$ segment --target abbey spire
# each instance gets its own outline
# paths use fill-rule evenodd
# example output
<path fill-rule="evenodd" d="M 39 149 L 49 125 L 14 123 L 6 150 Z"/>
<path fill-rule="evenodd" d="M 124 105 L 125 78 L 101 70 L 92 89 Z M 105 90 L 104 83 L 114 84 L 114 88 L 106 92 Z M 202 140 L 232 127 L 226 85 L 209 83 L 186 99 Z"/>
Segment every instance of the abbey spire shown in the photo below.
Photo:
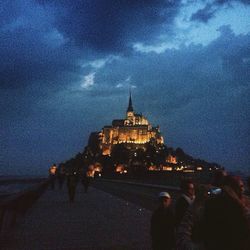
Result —
<path fill-rule="evenodd" d="M 134 111 L 133 108 L 132 103 L 131 90 L 130 91 L 129 104 L 127 110 L 127 112 L 133 112 Z"/>

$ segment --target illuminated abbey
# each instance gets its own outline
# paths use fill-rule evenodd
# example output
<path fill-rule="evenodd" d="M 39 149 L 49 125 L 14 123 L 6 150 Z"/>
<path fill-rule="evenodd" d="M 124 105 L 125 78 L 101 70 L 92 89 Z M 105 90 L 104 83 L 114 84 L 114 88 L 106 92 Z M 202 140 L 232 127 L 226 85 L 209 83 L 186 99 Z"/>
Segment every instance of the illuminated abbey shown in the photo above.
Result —
<path fill-rule="evenodd" d="M 100 134 L 99 133 L 101 142 L 100 146 L 103 155 L 110 155 L 112 150 L 112 146 L 114 145 L 123 143 L 127 145 L 128 148 L 139 147 L 143 148 L 143 145 L 150 142 L 155 145 L 162 145 L 164 142 L 163 138 L 160 132 L 159 127 L 153 127 L 148 121 L 142 114 L 135 114 L 132 103 L 131 93 L 130 92 L 129 102 L 127 110 L 125 119 L 113 120 L 111 126 L 104 126 Z"/>

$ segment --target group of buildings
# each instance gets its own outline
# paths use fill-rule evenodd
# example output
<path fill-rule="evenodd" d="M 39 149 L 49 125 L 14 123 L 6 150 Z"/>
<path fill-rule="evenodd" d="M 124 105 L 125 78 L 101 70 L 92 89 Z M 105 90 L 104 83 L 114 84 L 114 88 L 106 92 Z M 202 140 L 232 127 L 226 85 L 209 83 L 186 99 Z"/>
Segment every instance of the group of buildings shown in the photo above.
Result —
<path fill-rule="evenodd" d="M 91 153 L 94 158 L 96 155 L 106 157 L 113 157 L 113 159 L 119 158 L 119 160 L 113 161 L 115 171 L 121 173 L 127 173 L 133 167 L 139 167 L 149 171 L 173 171 L 190 172 L 201 171 L 205 169 L 212 170 L 219 167 L 218 165 L 214 165 L 198 160 L 198 161 L 187 155 L 183 152 L 179 153 L 173 149 L 169 150 L 165 144 L 164 146 L 164 140 L 159 128 L 159 126 L 153 127 L 146 117 L 135 112 L 133 107 L 131 93 L 130 93 L 128 106 L 125 118 L 123 119 L 117 119 L 113 120 L 111 125 L 104 126 L 101 131 L 92 133 L 89 139 L 88 147 L 87 151 Z M 126 153 L 128 159 L 114 156 L 114 151 L 118 152 L 116 149 L 120 147 L 123 146 L 123 151 L 119 151 L 121 155 Z M 100 169 L 100 164 L 98 163 L 98 169 Z M 151 152 L 148 151 L 150 147 Z M 124 153 L 124 149 L 127 151 Z M 140 153 L 141 157 L 138 156 Z"/>
<path fill-rule="evenodd" d="M 133 108 L 131 94 L 130 92 L 129 103 L 127 110 L 125 119 L 116 119 L 112 121 L 112 125 L 104 126 L 100 134 L 100 140 L 101 138 L 100 147 L 103 155 L 110 155 L 114 146 L 114 145 L 124 143 L 129 149 L 136 148 L 144 148 L 145 144 L 150 142 L 155 145 L 163 145 L 164 142 L 163 137 L 160 132 L 159 126 L 155 127 L 152 126 L 147 119 L 147 118 L 140 114 L 135 113 Z"/>

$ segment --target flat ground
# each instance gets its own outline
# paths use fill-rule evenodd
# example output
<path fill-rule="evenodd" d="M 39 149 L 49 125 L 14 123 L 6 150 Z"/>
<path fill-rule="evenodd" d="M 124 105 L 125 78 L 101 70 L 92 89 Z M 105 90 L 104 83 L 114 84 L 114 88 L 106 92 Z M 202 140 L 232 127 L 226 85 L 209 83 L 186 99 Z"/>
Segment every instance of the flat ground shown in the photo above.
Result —
<path fill-rule="evenodd" d="M 91 186 L 88 193 L 84 193 L 83 188 L 79 183 L 74 203 L 69 203 L 66 187 L 65 185 L 62 191 L 57 189 L 53 190 L 48 189 L 28 212 L 25 216 L 9 234 L 3 243 L 3 250 L 49 250 L 47 249 L 56 250 L 68 250 L 89 249 L 93 250 L 102 249 L 124 249 L 128 250 L 131 249 L 142 250 L 150 249 L 150 236 L 149 231 L 151 211 L 139 206 L 102 191 Z"/>

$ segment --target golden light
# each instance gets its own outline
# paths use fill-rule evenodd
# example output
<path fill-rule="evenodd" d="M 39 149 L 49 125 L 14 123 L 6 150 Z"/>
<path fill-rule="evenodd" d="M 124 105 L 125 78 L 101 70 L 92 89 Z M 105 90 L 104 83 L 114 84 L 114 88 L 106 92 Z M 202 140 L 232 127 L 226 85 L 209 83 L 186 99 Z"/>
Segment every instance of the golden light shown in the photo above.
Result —
<path fill-rule="evenodd" d="M 51 166 L 49 172 L 51 175 L 55 175 L 56 173 L 57 168 L 54 164 L 52 167 Z"/>
<path fill-rule="evenodd" d="M 173 171 L 173 167 L 168 166 L 164 166 L 163 165 L 162 170 L 167 171 Z"/>
<path fill-rule="evenodd" d="M 127 173 L 127 170 L 126 170 L 124 165 L 122 164 L 118 164 L 116 167 L 115 172 L 122 174 Z"/>
<path fill-rule="evenodd" d="M 94 175 L 95 171 L 93 170 L 88 170 L 86 173 L 87 176 L 90 177 L 94 177 Z"/>
<path fill-rule="evenodd" d="M 152 166 L 149 166 L 148 170 L 151 171 L 158 171 L 159 169 L 154 165 L 150 165 Z"/>
<path fill-rule="evenodd" d="M 186 169 L 184 170 L 183 171 L 183 172 L 188 173 L 194 173 L 194 170 L 192 169 Z"/>
<path fill-rule="evenodd" d="M 178 167 L 177 166 L 176 171 L 183 171 L 184 167 L 182 166 Z"/>

